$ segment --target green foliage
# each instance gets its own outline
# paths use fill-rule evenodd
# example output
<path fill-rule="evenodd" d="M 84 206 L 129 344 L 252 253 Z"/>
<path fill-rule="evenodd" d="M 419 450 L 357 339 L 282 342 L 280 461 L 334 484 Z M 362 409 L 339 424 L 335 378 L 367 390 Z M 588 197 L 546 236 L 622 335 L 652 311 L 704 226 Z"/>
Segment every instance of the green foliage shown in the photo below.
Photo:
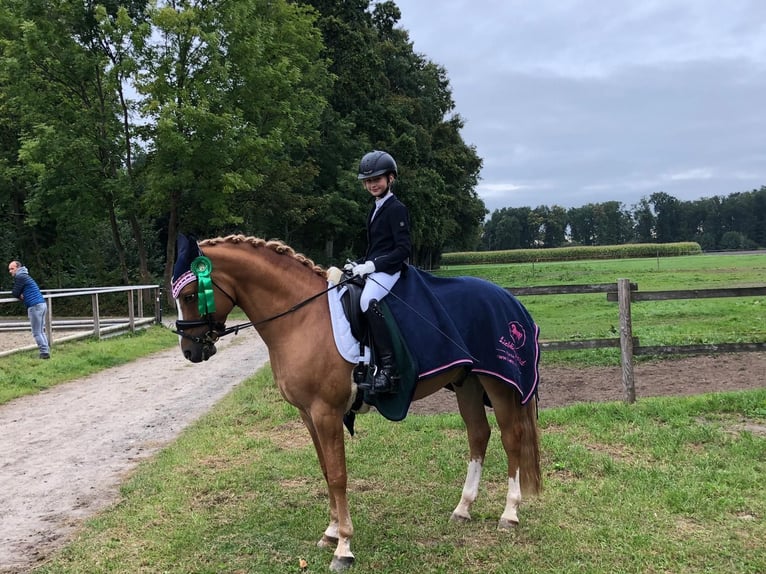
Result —
<path fill-rule="evenodd" d="M 487 251 L 540 247 L 559 247 L 566 244 L 583 245 L 603 245 L 629 243 L 653 243 L 698 242 L 705 251 L 717 250 L 750 249 L 766 245 L 766 185 L 760 189 L 744 193 L 735 193 L 725 198 L 717 196 L 684 203 L 665 193 L 656 193 L 642 199 L 630 210 L 614 200 L 565 210 L 560 207 L 539 206 L 533 210 L 528 207 L 496 209 L 484 225 L 480 248 Z"/>
<path fill-rule="evenodd" d="M 466 145 L 460 135 L 463 121 L 455 112 L 446 70 L 414 52 L 406 30 L 397 27 L 401 14 L 394 2 L 379 2 L 370 7 L 369 2 L 336 2 L 312 1 L 319 13 L 318 21 L 335 78 L 334 88 L 329 100 L 333 112 L 325 114 L 319 147 L 313 150 L 319 169 L 309 193 L 315 197 L 304 226 L 291 232 L 287 239 L 319 261 L 336 265 L 350 253 L 357 258 L 366 244 L 364 223 L 371 199 L 355 179 L 358 163 L 363 154 L 373 148 L 384 149 L 396 157 L 401 175 L 394 190 L 407 205 L 411 213 L 415 262 L 427 264 L 437 258 L 445 246 L 472 247 L 476 245 L 478 228 L 486 212 L 475 191 L 481 161 L 474 148 Z"/>
<path fill-rule="evenodd" d="M 110 12 L 102 6 L 69 2 L 48 5 L 39 3 L 6 1 L 12 25 L 3 28 L 4 46 L 0 70 L 11 79 L 6 83 L 8 111 L 15 115 L 16 141 L 7 144 L 19 150 L 8 170 L 21 176 L 14 205 L 18 218 L 14 220 L 20 256 L 33 261 L 45 273 L 77 273 L 77 262 L 71 260 L 72 244 L 80 244 L 86 253 L 91 247 L 102 247 L 88 231 L 97 226 L 109 224 L 112 235 L 107 242 L 116 248 L 117 256 L 110 264 L 120 281 L 128 281 L 130 275 L 117 223 L 122 215 L 133 225 L 127 229 L 139 248 L 138 267 L 143 278 L 148 276 L 143 239 L 132 209 L 133 197 L 130 173 L 131 132 L 124 119 L 130 112 L 130 103 L 124 96 L 123 82 L 135 67 L 124 40 L 128 34 L 135 43 L 150 32 L 142 21 L 142 2 L 131 3 L 129 17 L 125 8 L 112 4 Z"/>
<path fill-rule="evenodd" d="M 565 247 L 542 249 L 523 249 L 496 251 L 464 252 L 444 253 L 440 262 L 443 266 L 456 265 L 525 263 L 529 262 L 591 260 L 598 259 L 621 259 L 651 257 L 672 257 L 686 255 L 698 254 L 702 252 L 699 244 L 692 242 L 682 242 L 669 244 L 633 244 Z"/>
<path fill-rule="evenodd" d="M 357 573 L 454 572 L 476 573 L 645 572 L 761 572 L 766 568 L 765 525 L 766 502 L 761 491 L 766 451 L 766 418 L 758 407 L 766 402 L 766 390 L 675 399 L 649 399 L 636 404 L 595 404 L 540 411 L 545 489 L 541 497 L 523 501 L 517 530 L 499 532 L 495 525 L 505 501 L 507 468 L 499 437 L 490 441 L 480 494 L 468 524 L 449 522 L 465 476 L 467 447 L 459 415 L 412 415 L 396 425 L 372 414 L 357 418 L 357 435 L 347 441 L 351 511 L 355 529 L 352 545 Z M 121 503 L 90 522 L 73 543 L 36 570 L 39 574 L 136 571 L 189 572 L 297 572 L 302 558 L 311 572 L 327 570 L 332 553 L 315 545 L 328 523 L 327 492 L 307 431 L 277 391 L 267 368 L 241 385 L 161 455 L 143 465 L 123 487 Z"/>
<path fill-rule="evenodd" d="M 162 6 L 152 13 L 158 36 L 141 54 L 145 75 L 137 86 L 142 95 L 142 111 L 152 119 L 148 203 L 158 216 L 168 214 L 167 253 L 171 255 L 177 231 L 181 230 L 205 236 L 237 228 L 285 229 L 303 222 L 303 201 L 295 191 L 305 185 L 313 171 L 305 150 L 314 141 L 330 81 L 325 60 L 321 56 L 321 38 L 314 26 L 314 17 L 302 6 L 284 1 L 240 0 L 199 4 L 190 0 Z M 168 280 L 173 257 L 169 256 L 164 274 Z"/>

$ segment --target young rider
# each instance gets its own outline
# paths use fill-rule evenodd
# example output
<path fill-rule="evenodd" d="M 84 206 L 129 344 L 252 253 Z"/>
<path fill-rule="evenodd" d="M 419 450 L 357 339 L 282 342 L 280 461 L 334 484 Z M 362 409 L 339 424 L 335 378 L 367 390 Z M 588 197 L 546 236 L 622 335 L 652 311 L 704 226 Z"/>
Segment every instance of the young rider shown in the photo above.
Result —
<path fill-rule="evenodd" d="M 358 178 L 376 202 L 367 217 L 367 249 L 364 257 L 344 267 L 355 275 L 366 278 L 360 305 L 367 319 L 375 364 L 371 383 L 366 381 L 359 387 L 375 394 L 391 393 L 397 390 L 398 381 L 391 338 L 378 302 L 393 288 L 411 254 L 409 213 L 405 205 L 393 194 L 392 189 L 398 175 L 397 165 L 392 156 L 384 151 L 375 150 L 364 155 L 359 165 Z"/>

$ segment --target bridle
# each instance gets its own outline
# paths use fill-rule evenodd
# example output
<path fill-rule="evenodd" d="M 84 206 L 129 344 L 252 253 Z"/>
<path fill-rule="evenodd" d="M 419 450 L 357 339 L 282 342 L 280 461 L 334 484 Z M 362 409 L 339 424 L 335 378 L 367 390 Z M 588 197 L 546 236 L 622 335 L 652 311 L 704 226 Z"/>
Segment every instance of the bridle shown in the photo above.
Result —
<path fill-rule="evenodd" d="M 232 333 L 237 334 L 240 330 L 261 325 L 272 321 L 292 313 L 332 290 L 340 287 L 350 281 L 353 277 L 346 277 L 337 284 L 332 285 L 285 310 L 263 320 L 238 324 L 227 328 L 224 322 L 214 320 L 215 307 L 214 288 L 218 289 L 232 302 L 233 306 L 239 306 L 236 300 L 224 289 L 212 279 L 212 263 L 206 256 L 199 256 L 191 263 L 191 271 L 197 278 L 198 310 L 200 314 L 200 319 L 184 320 L 176 320 L 176 328 L 173 332 L 184 338 L 188 339 L 195 344 L 209 345 L 214 343 L 220 338 Z M 208 330 L 203 335 L 197 336 L 185 333 L 185 329 L 207 326 Z"/>
<path fill-rule="evenodd" d="M 215 299 L 213 287 L 217 288 L 229 298 L 233 305 L 237 305 L 236 300 L 225 290 L 212 279 L 212 263 L 209 258 L 201 254 L 191 262 L 191 271 L 196 278 L 197 284 L 198 308 L 201 318 L 190 320 L 177 320 L 175 333 L 182 337 L 190 340 L 196 344 L 213 344 L 222 336 L 235 331 L 227 330 L 224 323 L 215 320 Z M 209 330 L 200 336 L 186 334 L 185 330 L 203 326 L 207 326 Z M 242 328 L 238 325 L 235 330 Z"/>

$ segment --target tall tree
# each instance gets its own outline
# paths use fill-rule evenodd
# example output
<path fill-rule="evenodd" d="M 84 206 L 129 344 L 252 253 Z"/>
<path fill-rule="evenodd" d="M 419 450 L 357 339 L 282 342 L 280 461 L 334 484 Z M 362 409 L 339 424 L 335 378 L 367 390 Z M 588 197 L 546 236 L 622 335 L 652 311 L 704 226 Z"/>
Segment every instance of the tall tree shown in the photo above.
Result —
<path fill-rule="evenodd" d="M 596 215 L 594 211 L 594 204 L 589 204 L 585 206 L 568 209 L 567 216 L 570 224 L 571 238 L 575 244 L 584 245 L 596 245 L 598 236 L 597 231 Z"/>
<path fill-rule="evenodd" d="M 656 223 L 654 214 L 651 206 L 647 198 L 643 197 L 638 204 L 633 206 L 633 216 L 635 224 L 634 231 L 635 240 L 641 243 L 650 243 L 655 241 L 655 227 Z"/>
<path fill-rule="evenodd" d="M 521 208 L 504 208 L 494 211 L 489 220 L 484 226 L 482 238 L 482 247 L 487 250 L 501 250 L 527 248 L 535 247 L 538 237 L 540 220 L 528 206 Z"/>
<path fill-rule="evenodd" d="M 38 253 L 44 253 L 49 264 L 65 273 L 81 265 L 70 249 L 59 253 L 58 244 L 81 244 L 91 236 L 88 232 L 103 222 L 111 227 L 122 282 L 129 282 L 130 276 L 120 233 L 120 211 L 123 206 L 122 155 L 124 134 L 119 118 L 125 103 L 120 101 L 122 77 L 108 57 L 98 23 L 99 16 L 110 18 L 105 8 L 89 3 L 3 0 L 15 18 L 16 28 L 4 28 L 6 42 L 2 66 L 5 73 L 14 80 L 8 84 L 9 104 L 19 119 L 19 167 L 33 183 L 24 190 L 24 218 L 27 225 L 37 227 Z M 111 5 L 114 17 L 119 11 L 128 12 L 118 2 Z M 131 11 L 141 13 L 141 3 L 129 3 Z"/>
<path fill-rule="evenodd" d="M 139 138 L 141 128 L 134 113 L 135 104 L 129 93 L 138 70 L 136 54 L 146 42 L 151 32 L 150 24 L 147 19 L 147 0 L 129 0 L 123 4 L 96 5 L 93 15 L 94 21 L 94 36 L 92 42 L 94 50 L 100 50 L 109 61 L 106 68 L 107 88 L 116 96 L 120 133 L 115 135 L 116 145 L 115 154 L 119 154 L 119 167 L 116 161 L 112 162 L 115 198 L 130 228 L 138 259 L 139 275 L 144 282 L 149 282 L 151 278 L 148 263 L 148 256 L 141 221 L 141 196 L 144 188 L 142 179 L 135 166 L 135 157 L 142 153 Z M 110 220 L 118 252 L 123 253 L 116 218 Z"/>
<path fill-rule="evenodd" d="M 394 156 L 400 167 L 400 178 L 395 190 L 408 206 L 413 222 L 413 257 L 416 263 L 426 265 L 435 263 L 444 247 L 476 246 L 478 229 L 487 211 L 475 190 L 481 161 L 474 148 L 467 146 L 460 135 L 464 120 L 456 114 L 445 70 L 415 52 L 406 31 L 398 27 L 401 14 L 395 3 L 389 1 L 372 4 L 364 0 L 341 2 L 315 0 L 310 3 L 320 11 L 318 23 L 322 31 L 331 68 L 337 79 L 331 96 L 332 114 L 327 114 L 320 147 L 315 150 L 320 171 L 310 192 L 315 196 L 316 211 L 304 227 L 301 238 L 306 245 L 320 237 L 326 246 L 326 257 L 333 258 L 360 249 L 364 242 L 364 217 L 368 207 L 368 196 L 355 181 L 358 161 L 370 149 L 384 149 Z M 335 225 L 324 225 L 330 219 Z"/>
<path fill-rule="evenodd" d="M 271 229 L 299 224 L 304 214 L 292 204 L 301 200 L 296 190 L 314 174 L 304 150 L 315 139 L 329 81 L 324 60 L 320 57 L 321 39 L 306 8 L 279 0 L 173 0 L 154 11 L 155 37 L 143 52 L 142 68 L 145 73 L 136 85 L 143 98 L 143 111 L 152 121 L 148 199 L 155 208 L 155 213 L 167 222 L 165 283 L 169 283 L 174 257 L 175 236 L 180 229 L 206 235 L 235 228 L 247 221 L 251 227 Z"/>
<path fill-rule="evenodd" d="M 681 218 L 681 207 L 679 201 L 674 197 L 664 192 L 658 192 L 651 194 L 649 200 L 653 207 L 653 210 L 656 215 L 656 238 L 659 243 L 666 243 L 680 241 L 684 237 L 678 225 Z"/>
<path fill-rule="evenodd" d="M 547 247 L 558 247 L 564 245 L 566 240 L 567 220 L 567 215 L 566 211 L 563 207 L 554 205 L 550 208 L 546 206 L 539 206 L 534 210 L 540 222 L 540 232 L 538 238 L 542 246 Z"/>

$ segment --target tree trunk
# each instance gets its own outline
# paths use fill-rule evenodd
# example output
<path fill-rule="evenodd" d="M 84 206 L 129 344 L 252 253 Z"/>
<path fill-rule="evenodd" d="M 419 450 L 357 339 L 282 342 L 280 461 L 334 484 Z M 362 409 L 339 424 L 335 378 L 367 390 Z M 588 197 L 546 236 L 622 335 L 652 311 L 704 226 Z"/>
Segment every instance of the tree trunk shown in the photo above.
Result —
<path fill-rule="evenodd" d="M 123 280 L 124 285 L 130 285 L 130 280 L 126 261 L 125 250 L 120 237 L 118 225 L 113 203 L 109 201 L 108 211 L 109 219 L 113 237 L 113 242 L 118 255 L 118 261 Z"/>
<path fill-rule="evenodd" d="M 175 264 L 175 248 L 178 231 L 178 208 L 180 192 L 176 191 L 171 193 L 166 250 L 166 263 L 163 278 L 163 285 L 165 290 L 167 301 L 170 305 L 176 305 L 172 296 L 171 282 L 172 278 L 173 268 Z"/>

